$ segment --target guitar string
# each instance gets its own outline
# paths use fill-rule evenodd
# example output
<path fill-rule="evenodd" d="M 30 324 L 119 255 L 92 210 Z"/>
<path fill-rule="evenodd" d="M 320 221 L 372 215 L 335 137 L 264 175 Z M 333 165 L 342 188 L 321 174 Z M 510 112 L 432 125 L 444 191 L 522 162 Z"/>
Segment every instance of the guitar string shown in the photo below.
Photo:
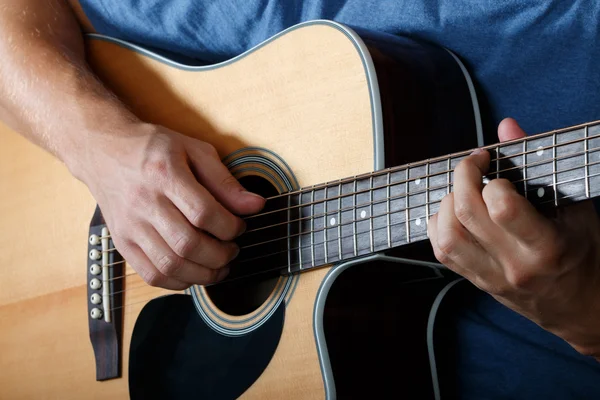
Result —
<path fill-rule="evenodd" d="M 394 196 L 386 197 L 380 200 L 376 200 L 342 208 L 337 210 L 333 210 L 326 213 L 317 214 L 277 223 L 245 231 L 244 234 L 252 233 L 258 231 L 274 227 L 316 218 L 320 217 L 324 217 L 332 213 L 351 211 L 355 209 L 379 204 L 409 196 L 423 194 L 435 190 L 447 188 L 447 184 L 427 187 L 425 189 L 400 193 Z M 402 182 L 389 184 L 362 191 L 353 192 L 330 198 L 309 203 L 305 203 L 298 205 L 301 207 L 316 205 L 337 199 L 342 199 L 345 197 L 351 197 L 355 195 L 372 191 L 380 190 L 397 185 L 406 185 Z M 600 161 L 597 161 L 579 166 L 566 169 L 555 172 L 540 175 L 513 181 L 510 182 L 514 184 L 530 181 L 587 167 L 600 164 Z M 553 163 L 553 160 L 546 160 L 540 163 L 532 163 L 521 166 L 517 166 L 496 172 L 490 174 L 502 173 L 510 170 L 519 169 L 531 168 L 533 164 Z M 575 154 L 565 158 L 574 157 L 579 154 Z M 281 209 L 280 211 L 287 211 L 290 209 Z M 419 204 L 413 207 L 420 207 Z M 526 191 L 531 191 L 534 189 L 529 189 Z M 454 171 L 450 170 L 445 173 Z"/>
<path fill-rule="evenodd" d="M 313 219 L 330 215 L 354 210 L 355 209 L 366 207 L 404 198 L 408 196 L 413 196 L 441 189 L 448 188 L 447 184 L 429 187 L 422 190 L 403 192 L 394 196 L 346 207 L 340 209 L 327 212 L 285 221 L 253 229 L 247 230 L 245 234 L 267 229 L 300 221 Z M 343 194 L 339 196 L 299 205 L 301 207 L 324 203 L 328 201 L 332 201 L 339 198 L 350 197 L 358 194 L 387 188 L 388 186 L 403 185 L 407 181 L 384 185 L 370 189 Z M 573 167 L 558 171 L 527 178 L 511 181 L 514 184 L 531 181 L 583 168 L 600 164 L 600 160 L 579 166 Z M 497 172 L 495 171 L 491 174 L 497 174 L 512 170 L 530 168 L 534 165 L 554 162 L 554 159 L 536 162 L 509 168 Z M 585 152 L 572 153 L 558 158 L 556 160 L 569 158 L 584 154 Z M 241 248 L 246 248 L 255 246 L 269 242 L 260 242 Z M 407 207 L 408 210 L 424 206 L 425 202 L 423 205 L 416 205 Z M 294 235 L 273 239 L 274 240 L 286 239 L 294 236 Z M 527 193 L 537 190 L 537 187 L 532 189 L 527 189 Z M 290 209 L 281 209 L 273 212 L 288 211 Z M 600 147 L 588 151 L 600 150 Z M 569 181 L 556 183 L 561 184 L 568 183 Z M 99 238 L 110 238 L 110 235 Z M 454 170 L 449 170 L 443 173 L 445 174 Z M 296 235 L 298 235 L 311 232 L 303 232 Z M 355 220 L 351 222 L 358 222 L 361 220 Z"/>
<path fill-rule="evenodd" d="M 434 190 L 447 188 L 447 185 L 442 185 L 430 188 L 426 191 L 412 192 L 404 192 L 398 195 L 380 200 L 362 203 L 354 207 L 348 207 L 344 210 L 332 210 L 323 214 L 319 214 L 322 218 L 326 218 L 327 216 L 349 211 L 374 205 L 385 203 L 389 200 L 392 201 L 427 192 Z M 295 237 L 305 234 L 320 232 L 326 229 L 330 229 L 349 224 L 364 221 L 367 217 L 360 219 L 356 219 L 349 221 L 344 224 L 335 224 L 321 228 L 296 233 L 240 247 L 240 249 L 245 249 Z M 409 211 L 418 208 L 423 207 L 441 202 L 441 199 L 433 202 L 425 202 L 421 204 L 405 207 L 395 211 L 370 216 L 369 218 L 375 218 L 391 214 Z M 523 179 L 514 181 L 513 183 L 520 183 L 555 175 L 551 173 L 532 178 Z M 567 172 L 581 168 L 585 168 L 591 165 L 600 164 L 600 160 L 598 162 L 587 164 L 583 167 L 577 167 L 561 171 L 560 173 Z M 534 192 L 543 187 L 547 188 L 555 185 L 551 184 L 546 186 L 537 186 L 526 190 L 527 193 Z M 575 180 L 584 179 L 584 177 L 562 181 L 556 183 L 556 186 L 572 182 Z M 298 218 L 285 223 L 285 224 L 297 222 Z M 599 174 L 588 175 L 589 178 L 599 175 Z M 272 226 L 283 225 L 280 223 Z"/>
<path fill-rule="evenodd" d="M 371 219 L 384 217 L 389 214 L 400 213 L 405 212 L 405 208 L 400 210 L 371 215 L 360 220 L 351 220 L 343 223 L 317 229 L 310 230 L 295 234 L 277 238 L 268 241 L 264 241 L 253 245 L 252 246 L 262 245 L 276 241 L 284 240 L 289 238 L 312 233 L 325 231 L 327 229 L 335 229 L 339 226 L 346 226 L 358 222 L 365 221 Z M 249 259 L 239 261 L 239 263 L 243 263 L 258 260 L 256 259 L 265 258 L 283 252 L 300 250 L 300 247 L 296 248 L 286 249 L 278 252 L 272 253 Z M 556 186 L 587 178 L 585 177 L 578 177 L 556 183 Z M 421 215 L 420 217 L 410 218 L 408 220 L 393 224 L 391 226 L 404 223 L 409 223 L 426 217 Z M 341 236 L 339 239 L 343 239 L 355 236 L 361 234 L 369 233 L 371 229 L 364 231 L 354 233 L 356 234 Z M 552 184 L 541 186 L 527 190 L 532 192 L 536 191 L 543 187 L 547 188 L 555 186 Z M 425 207 L 425 203 L 407 208 L 410 209 Z M 441 200 L 428 202 L 429 206 L 441 203 Z M 600 173 L 596 174 L 588 175 L 587 179 L 600 175 Z M 328 240 L 326 242 L 338 241 L 338 238 L 334 239 Z M 107 250 L 108 253 L 116 250 L 115 248 Z M 566 198 L 568 198 L 563 196 L 559 200 Z M 302 248 L 310 248 L 310 246 L 306 246 Z M 427 218 L 431 217 L 434 213 L 428 216 Z M 337 213 L 337 211 L 332 211 L 332 213 Z M 374 230 L 382 229 L 383 228 L 378 228 Z M 240 248 L 247 248 L 248 246 Z"/>
<path fill-rule="evenodd" d="M 455 153 L 452 155 L 448 155 L 429 159 L 415 163 L 411 163 L 400 166 L 392 167 L 385 169 L 328 182 L 299 189 L 295 191 L 287 192 L 276 195 L 266 198 L 266 201 L 287 196 L 300 195 L 327 187 L 334 187 L 346 183 L 352 183 L 356 180 L 364 178 L 368 178 L 387 175 L 388 173 L 399 172 L 403 172 L 409 168 L 414 168 L 435 162 L 444 161 L 462 156 L 471 154 L 476 149 L 472 149 L 467 151 Z M 570 145 L 591 140 L 596 138 L 600 138 L 600 134 L 586 137 L 544 147 L 541 146 L 535 149 L 493 159 L 490 159 L 490 164 L 504 159 L 508 159 L 547 150 Z M 454 171 L 451 169 L 433 173 L 435 174 L 428 174 L 393 183 L 393 185 L 405 183 L 420 179 L 424 179 L 429 177 L 448 173 Z M 479 149 L 494 150 L 499 147 L 505 147 L 511 144 L 516 144 L 510 141 L 482 147 Z M 276 212 L 288 210 L 288 208 L 278 209 L 245 217 L 243 219 L 250 219 Z M 582 154 L 589 153 L 599 149 L 600 146 L 583 152 Z M 524 139 L 516 139 L 517 143 L 522 143 Z M 555 159 L 551 159 L 544 162 L 550 162 Z M 504 171 L 495 171 L 495 173 L 500 173 Z M 382 189 L 387 186 L 381 186 Z M 354 193 L 348 193 L 349 196 Z M 310 203 L 305 204 L 310 206 Z"/>
<path fill-rule="evenodd" d="M 150 297 L 143 300 L 137 300 L 132 303 L 128 303 L 121 306 L 110 308 L 111 311 L 123 308 L 124 309 L 143 303 L 145 303 L 157 297 L 165 294 L 164 291 L 168 293 L 180 293 L 185 291 L 168 291 L 167 289 L 163 289 L 161 295 L 154 294 Z M 276 271 L 287 271 L 289 266 L 287 265 L 283 265 L 278 267 L 238 277 L 227 281 L 228 283 L 236 280 L 258 275 L 275 272 Z M 143 287 L 150 288 L 154 291 L 162 289 L 143 284 L 142 285 L 127 289 L 119 292 L 111 293 L 110 296 L 126 292 L 130 293 L 130 290 Z M 570 197 L 574 197 L 586 194 L 585 190 L 582 192 L 564 196 L 560 199 L 566 199 Z M 554 203 L 554 198 L 540 203 L 541 204 Z M 370 249 L 370 245 L 366 247 L 357 249 L 359 250 L 365 250 Z M 416 237 L 415 239 L 421 239 L 421 236 L 427 236 L 422 234 Z M 381 228 L 376 228 L 375 230 L 388 228 L 386 226 Z M 293 274 L 301 272 L 301 270 L 293 272 Z M 318 267 L 311 267 L 306 270 L 316 268 Z M 138 275 L 134 273 L 126 276 L 134 275 Z M 320 267 L 325 267 L 325 265 L 321 265 Z M 345 260 L 337 260 L 341 262 Z M 190 285 L 194 287 L 198 285 Z M 430 217 L 435 214 L 434 212 Z M 396 223 L 391 225 L 397 225 Z"/>
<path fill-rule="evenodd" d="M 269 257 L 280 253 L 289 252 L 311 248 L 313 246 L 300 246 L 298 247 L 287 249 L 261 256 L 248 260 L 244 260 L 238 263 L 253 261 L 257 259 Z M 288 264 L 267 270 L 256 272 L 259 274 L 273 272 L 279 270 L 287 269 L 292 266 L 301 266 L 300 262 L 299 263 Z M 341 239 L 353 237 L 357 235 L 370 233 L 371 229 L 364 231 L 355 233 L 355 234 L 343 236 L 339 238 L 329 239 L 323 242 L 336 242 Z M 432 213 L 427 216 L 416 217 L 408 220 L 409 223 L 418 219 L 425 219 L 426 223 L 427 223 L 430 217 L 437 213 Z M 578 196 L 582 193 L 574 193 L 576 194 L 562 196 L 558 200 L 563 200 L 572 197 Z M 122 293 L 128 290 L 134 289 L 147 286 L 143 284 L 144 285 L 129 288 L 125 290 L 113 293 L 114 294 Z M 383 229 L 387 229 L 389 225 L 387 225 L 373 229 L 372 231 L 377 231 Z M 584 178 L 575 178 L 568 181 L 563 181 L 557 184 L 567 183 L 575 180 L 586 179 Z M 405 221 L 401 221 L 390 225 L 389 227 L 408 223 Z M 538 203 L 541 205 L 553 202 L 556 200 L 552 199 Z M 250 274 L 241 276 L 235 279 L 247 278 L 257 274 Z M 370 217 L 372 218 L 378 218 L 386 215 L 386 213 Z M 358 249 L 357 251 L 370 249 L 370 243 L 367 247 Z M 440 203 L 441 200 L 430 203 L 433 204 Z M 334 254 L 333 257 L 339 257 L 339 254 Z M 124 278 L 124 276 L 113 278 L 114 279 Z M 550 187 L 554 185 L 549 185 L 545 187 Z M 327 229 L 335 229 L 335 227 Z M 596 177 L 600 174 L 595 174 Z M 582 192 L 585 196 L 585 191 Z M 316 245 L 322 244 L 321 242 Z M 595 192 L 600 192 L 599 190 Z M 315 268 L 311 266 L 310 268 Z M 419 238 L 420 236 L 415 237 Z"/>
<path fill-rule="evenodd" d="M 590 140 L 600 135 L 595 135 L 597 136 L 592 136 L 581 139 L 578 140 L 547 147 L 548 148 L 563 146 L 580 141 Z M 511 158 L 528 153 L 532 153 L 537 152 L 544 149 L 538 147 L 537 149 L 526 152 L 523 152 L 520 154 L 511 155 L 503 157 L 499 157 L 498 159 L 507 158 Z M 550 132 L 545 135 L 541 135 L 531 138 L 525 138 L 525 142 L 529 139 L 536 140 L 544 136 L 545 136 L 557 133 Z M 273 270 L 280 270 L 287 269 L 289 265 L 285 265 L 269 271 L 262 271 L 259 273 L 265 273 L 269 272 Z M 588 179 L 591 177 L 598 175 L 597 173 L 593 175 L 587 176 L 584 178 L 577 178 L 570 180 L 571 181 L 583 179 Z M 571 195 L 562 196 L 560 200 L 566 199 L 570 197 L 578 196 L 580 194 L 573 194 Z M 528 167 L 529 163 L 524 166 L 519 166 L 510 168 L 510 169 L 523 168 Z M 125 263 L 125 261 L 110 263 L 109 266 Z M 569 158 L 574 156 L 577 154 L 569 154 L 560 158 Z M 386 174 L 393 171 L 378 171 L 380 175 Z M 548 161 L 540 161 L 535 164 L 541 164 L 549 162 L 553 162 L 554 160 Z M 424 161 L 420 164 L 424 166 L 427 162 L 431 162 L 432 159 Z M 554 202 L 554 199 L 539 203 L 542 204 L 547 203 Z M 509 145 L 508 141 L 501 144 L 504 148 Z M 410 164 L 405 167 L 410 168 L 411 166 L 415 167 L 419 164 Z M 493 145 L 491 146 L 486 146 L 491 149 L 496 148 L 499 145 Z M 554 184 L 557 185 L 569 182 L 570 181 L 564 181 Z M 135 304 L 128 304 L 118 308 L 128 307 Z M 131 273 L 133 274 L 128 274 L 120 278 L 124 278 L 125 276 L 136 275 L 135 273 Z M 598 148 L 594 148 L 587 151 L 589 153 L 597 149 Z M 435 214 L 435 213 L 428 215 L 426 221 L 428 221 L 428 218 Z M 289 195 L 294 194 L 289 192 L 281 195 Z M 453 156 L 445 156 L 444 159 L 451 158 Z M 435 174 L 441 174 L 450 172 L 449 170 L 444 172 Z M 583 194 L 587 196 L 587 192 L 588 191 L 584 190 Z M 463 152 L 460 154 L 470 154 L 470 152 Z M 521 142 L 524 140 L 515 140 L 515 142 Z M 374 230 L 380 229 L 384 229 L 388 226 L 381 228 L 377 228 Z M 408 223 L 409 222 L 417 219 L 409 219 Z M 339 238 L 330 240 L 331 241 L 339 240 Z M 403 182 L 396 182 L 396 185 L 400 184 Z M 585 167 L 592 164 L 587 164 L 582 167 Z M 558 173 L 565 172 L 567 171 L 558 171 Z M 323 185 L 323 187 L 327 186 L 330 183 Z M 328 199 L 324 199 L 323 202 L 330 200 Z M 407 223 L 406 221 L 397 224 Z M 316 187 L 309 189 L 308 191 L 312 190 Z M 491 160 L 490 162 L 497 161 L 495 160 Z M 533 190 L 537 190 L 540 188 L 532 189 Z M 589 124 L 583 125 L 587 127 Z M 401 170 L 400 166 L 397 170 Z M 581 168 L 581 167 L 577 167 L 573 169 Z M 539 177 L 531 179 L 537 179 L 541 177 Z M 410 179 L 405 182 L 404 183 L 409 182 Z M 431 175 L 429 173 L 426 177 Z M 113 251 L 117 249 L 110 249 Z M 119 278 L 115 278 L 112 278 L 111 280 Z M 584 155 L 587 152 L 583 152 Z M 504 172 L 500 171 L 496 173 Z M 337 184 L 340 184 L 340 180 Z M 337 209 L 336 212 L 340 212 Z M 111 237 L 108 234 L 107 237 Z M 149 301 L 145 300 L 141 302 Z M 527 181 L 528 179 L 522 180 Z M 550 187 L 551 185 L 545 186 Z M 353 195 L 351 194 L 345 194 L 348 195 Z M 415 180 L 419 178 L 414 178 Z M 437 201 L 433 203 L 440 202 Z M 376 216 L 371 218 L 376 218 Z M 144 287 L 143 285 L 139 287 Z M 302 190 L 299 192 L 302 193 Z M 151 286 L 144 286 L 149 287 Z"/>

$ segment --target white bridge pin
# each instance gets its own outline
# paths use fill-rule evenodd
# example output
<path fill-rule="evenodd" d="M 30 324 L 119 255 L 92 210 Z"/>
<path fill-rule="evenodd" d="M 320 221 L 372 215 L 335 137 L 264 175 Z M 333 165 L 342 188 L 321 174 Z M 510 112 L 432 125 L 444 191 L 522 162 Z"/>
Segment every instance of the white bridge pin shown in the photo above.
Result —
<path fill-rule="evenodd" d="M 92 264 L 90 267 L 90 273 L 94 275 L 99 275 L 101 272 L 101 267 L 97 264 Z"/>
<path fill-rule="evenodd" d="M 101 288 L 102 287 L 102 283 L 99 279 L 95 278 L 90 281 L 90 288 L 94 290 L 97 290 Z"/>
<path fill-rule="evenodd" d="M 89 241 L 90 244 L 96 246 L 101 244 L 101 240 L 99 236 L 94 234 L 90 236 Z"/>
<path fill-rule="evenodd" d="M 101 310 L 98 308 L 93 308 L 90 314 L 91 318 L 98 320 L 98 319 L 102 318 L 103 314 L 102 310 Z"/>
<path fill-rule="evenodd" d="M 95 260 L 99 260 L 101 257 L 101 253 L 100 251 L 96 249 L 92 249 L 89 254 L 90 259 Z"/>

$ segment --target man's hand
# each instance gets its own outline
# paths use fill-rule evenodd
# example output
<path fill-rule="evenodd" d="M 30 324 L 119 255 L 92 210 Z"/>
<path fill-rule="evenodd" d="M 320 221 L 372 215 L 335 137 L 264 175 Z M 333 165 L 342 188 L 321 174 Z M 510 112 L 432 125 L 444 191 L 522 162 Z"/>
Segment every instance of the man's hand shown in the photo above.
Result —
<path fill-rule="evenodd" d="M 233 240 L 245 230 L 245 223 L 237 216 L 257 212 L 264 206 L 264 199 L 245 190 L 222 163 L 214 147 L 207 143 L 190 138 L 162 127 L 148 124 L 135 123 L 115 135 L 103 135 L 101 141 L 91 141 L 87 155 L 76 159 L 86 159 L 85 164 L 71 165 L 77 177 L 87 184 L 102 210 L 116 248 L 149 285 L 181 290 L 193 284 L 207 284 L 223 279 L 229 270 L 225 267 L 240 251 Z"/>
<path fill-rule="evenodd" d="M 482 179 L 488 168 L 490 156 L 487 151 L 476 151 L 457 166 L 455 172 L 454 191 L 443 199 L 439 212 L 430 219 L 428 233 L 437 259 L 481 289 L 491 294 L 500 302 L 562 338 L 583 354 L 600 358 L 600 227 L 597 214 L 590 201 L 559 209 L 556 218 L 550 219 L 540 214 L 506 179 L 494 179 L 483 188 Z M 513 119 L 505 119 L 499 126 L 499 139 L 503 141 L 526 136 Z"/>
<path fill-rule="evenodd" d="M 55 155 L 65 163 L 71 172 L 88 186 L 103 212 L 117 249 L 149 284 L 179 290 L 194 284 L 206 284 L 223 278 L 228 272 L 223 268 L 236 254 L 239 249 L 231 241 L 243 231 L 244 223 L 237 215 L 260 211 L 265 200 L 246 192 L 224 167 L 212 146 L 157 126 L 142 123 L 95 78 L 86 63 L 83 39 L 75 16 L 65 0 L 0 0 L 0 50 L 4 56 L 0 60 L 0 119 L 32 141 Z"/>

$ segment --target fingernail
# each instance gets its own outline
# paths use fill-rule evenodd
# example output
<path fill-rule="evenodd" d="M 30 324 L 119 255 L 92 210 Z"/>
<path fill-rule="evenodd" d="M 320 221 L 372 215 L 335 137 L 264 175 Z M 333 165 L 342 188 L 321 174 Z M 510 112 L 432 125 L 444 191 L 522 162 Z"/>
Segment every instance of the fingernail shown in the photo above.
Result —
<path fill-rule="evenodd" d="M 225 267 L 219 271 L 217 275 L 217 280 L 220 281 L 224 279 L 229 273 L 230 272 L 229 267 Z"/>
<path fill-rule="evenodd" d="M 259 199 L 264 200 L 264 197 L 261 196 L 255 193 L 254 193 L 247 191 L 242 191 L 243 194 L 250 195 L 254 197 L 259 198 Z"/>
<path fill-rule="evenodd" d="M 475 155 L 480 154 L 484 152 L 484 150 L 480 148 L 478 148 L 474 150 L 471 154 L 471 155 Z"/>

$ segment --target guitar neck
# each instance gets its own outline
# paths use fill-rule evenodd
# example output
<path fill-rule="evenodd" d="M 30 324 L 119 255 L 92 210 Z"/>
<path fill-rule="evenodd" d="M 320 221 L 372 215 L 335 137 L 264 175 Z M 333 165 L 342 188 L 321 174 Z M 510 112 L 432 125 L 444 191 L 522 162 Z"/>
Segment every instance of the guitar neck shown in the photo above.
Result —
<path fill-rule="evenodd" d="M 288 242 L 288 273 L 293 273 L 365 255 L 427 239 L 428 218 L 437 212 L 442 198 L 453 190 L 454 169 L 461 160 L 470 154 L 471 150 L 313 186 L 279 196 L 275 200 L 282 204 L 275 211 L 286 213 L 287 228 L 284 239 Z M 519 192 L 537 207 L 554 207 L 595 197 L 600 193 L 600 121 L 590 123 L 484 147 L 491 155 L 490 167 L 484 181 L 501 178 L 510 180 Z"/>

